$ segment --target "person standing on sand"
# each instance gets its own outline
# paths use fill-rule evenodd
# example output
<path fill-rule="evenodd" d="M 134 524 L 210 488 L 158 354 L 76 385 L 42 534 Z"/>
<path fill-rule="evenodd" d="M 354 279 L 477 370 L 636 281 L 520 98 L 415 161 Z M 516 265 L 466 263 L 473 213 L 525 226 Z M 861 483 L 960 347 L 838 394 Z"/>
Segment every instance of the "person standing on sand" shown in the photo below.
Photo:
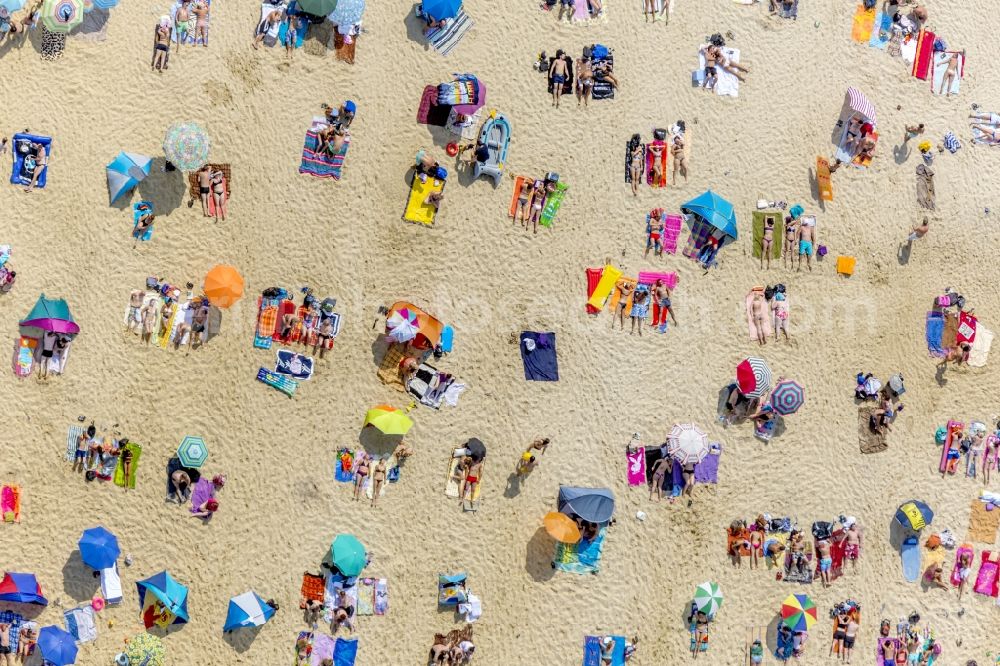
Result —
<path fill-rule="evenodd" d="M 199 169 L 196 173 L 199 187 L 199 193 L 202 207 L 203 217 L 209 217 L 208 206 L 211 189 L 211 182 L 212 172 L 210 166 L 206 164 Z"/>
<path fill-rule="evenodd" d="M 767 305 L 763 293 L 759 292 L 755 292 L 751 302 L 751 314 L 757 334 L 757 340 L 760 346 L 766 345 L 766 330 L 765 326 L 767 315 Z"/>
<path fill-rule="evenodd" d="M 153 301 L 152 300 L 142 308 L 141 320 L 142 326 L 142 332 L 141 337 L 147 345 L 149 344 L 156 324 L 156 315 Z"/>
<path fill-rule="evenodd" d="M 620 297 L 617 306 L 617 312 L 613 314 L 611 327 L 613 331 L 615 317 L 617 317 L 620 323 L 620 330 L 624 331 L 624 320 L 626 316 L 626 311 L 628 304 L 629 297 L 633 290 L 633 285 L 627 280 L 621 279 L 617 282 L 616 287 L 620 292 Z"/>
<path fill-rule="evenodd" d="M 196 47 L 199 36 L 203 41 L 203 46 L 207 47 L 207 36 L 209 9 L 208 5 L 198 0 L 193 5 L 192 12 L 195 18 L 195 24 L 193 41 L 192 45 Z"/>
<path fill-rule="evenodd" d="M 914 126 L 912 125 L 907 125 L 905 128 L 904 143 L 924 133 L 925 128 L 923 123 Z"/>
<path fill-rule="evenodd" d="M 553 60 L 549 70 L 549 75 L 553 84 L 552 96 L 553 100 L 552 105 L 558 108 L 564 85 L 567 80 L 568 74 L 568 67 L 561 49 Z"/>
<path fill-rule="evenodd" d="M 653 319 L 651 326 L 660 328 L 661 332 L 666 331 L 666 319 L 668 314 L 675 327 L 677 323 L 672 306 L 671 298 L 671 290 L 663 283 L 662 279 L 656 279 L 653 290 Z"/>
<path fill-rule="evenodd" d="M 921 224 L 913 227 L 911 232 L 907 239 L 908 243 L 912 243 L 913 241 L 923 237 L 929 230 L 929 221 L 927 217 L 924 217 Z"/>
<path fill-rule="evenodd" d="M 674 136 L 671 150 L 674 156 L 673 167 L 673 181 L 676 186 L 677 180 L 678 170 L 684 178 L 686 183 L 688 174 L 687 163 L 687 154 L 686 147 L 682 133 L 678 133 Z"/>
<path fill-rule="evenodd" d="M 387 471 L 386 460 L 382 457 L 376 465 L 372 474 L 373 492 L 370 506 L 373 507 L 377 506 L 377 500 L 386 480 Z"/>

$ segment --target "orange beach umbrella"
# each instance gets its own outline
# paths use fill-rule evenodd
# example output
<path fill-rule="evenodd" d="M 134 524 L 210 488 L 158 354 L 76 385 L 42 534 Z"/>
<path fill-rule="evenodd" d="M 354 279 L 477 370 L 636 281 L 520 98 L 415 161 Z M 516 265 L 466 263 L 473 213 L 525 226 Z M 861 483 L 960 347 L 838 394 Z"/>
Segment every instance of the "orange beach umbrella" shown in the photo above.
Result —
<path fill-rule="evenodd" d="M 581 534 L 577 525 L 574 520 L 567 515 L 561 512 L 549 512 L 544 517 L 543 522 L 546 532 L 556 540 L 562 543 L 575 543 L 579 542 L 581 538 Z"/>
<path fill-rule="evenodd" d="M 212 268 L 205 277 L 204 284 L 204 291 L 210 302 L 214 305 L 221 308 L 229 308 L 243 296 L 244 282 L 242 277 L 234 267 L 223 263 Z"/>

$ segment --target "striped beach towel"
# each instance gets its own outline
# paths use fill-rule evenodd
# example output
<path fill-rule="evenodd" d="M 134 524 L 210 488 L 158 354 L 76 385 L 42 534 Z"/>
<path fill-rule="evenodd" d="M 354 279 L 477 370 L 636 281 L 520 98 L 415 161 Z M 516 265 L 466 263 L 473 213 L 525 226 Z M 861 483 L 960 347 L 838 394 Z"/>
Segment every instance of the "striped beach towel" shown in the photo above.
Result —
<path fill-rule="evenodd" d="M 17 651 L 20 630 L 24 621 L 24 616 L 9 610 L 0 611 L 0 623 L 10 625 L 9 635 L 11 654 L 15 654 Z"/>
<path fill-rule="evenodd" d="M 346 154 L 350 144 L 350 136 L 346 137 L 342 149 L 332 157 L 318 152 L 319 146 L 319 135 L 314 129 L 310 129 L 306 134 L 299 172 L 320 178 L 331 178 L 338 181 L 341 177 Z"/>
<path fill-rule="evenodd" d="M 449 54 L 473 26 L 474 22 L 463 10 L 446 27 L 435 29 L 426 36 L 431 46 L 440 53 L 445 56 Z"/>
<path fill-rule="evenodd" d="M 79 425 L 71 425 L 68 430 L 66 444 L 65 459 L 70 462 L 74 461 L 77 444 L 77 440 L 80 435 L 84 433 L 85 429 Z"/>
<path fill-rule="evenodd" d="M 64 621 L 67 632 L 71 634 L 79 644 L 96 640 L 98 635 L 93 608 L 89 605 L 79 607 L 64 611 Z"/>

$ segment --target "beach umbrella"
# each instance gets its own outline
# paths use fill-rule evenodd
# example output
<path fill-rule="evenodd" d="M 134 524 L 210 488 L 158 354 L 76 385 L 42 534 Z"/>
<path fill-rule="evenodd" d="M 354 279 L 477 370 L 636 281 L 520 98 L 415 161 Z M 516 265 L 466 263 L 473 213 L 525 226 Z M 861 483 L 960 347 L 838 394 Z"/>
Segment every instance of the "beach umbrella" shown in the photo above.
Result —
<path fill-rule="evenodd" d="M 275 614 L 274 608 L 270 606 L 258 595 L 252 591 L 248 591 L 242 594 L 232 598 L 229 603 L 227 615 L 223 630 L 225 632 L 231 631 L 242 628 L 262 626 Z"/>
<path fill-rule="evenodd" d="M 189 619 L 187 605 L 188 589 L 172 578 L 168 572 L 163 571 L 147 579 L 137 582 L 140 604 L 144 625 L 149 628 L 155 625 L 164 627 L 174 624 L 186 623 Z"/>
<path fill-rule="evenodd" d="M 181 122 L 172 124 L 168 129 L 165 136 L 163 147 L 166 157 L 174 166 L 183 171 L 193 171 L 207 163 L 210 149 L 210 140 L 204 129 L 194 122 Z"/>
<path fill-rule="evenodd" d="M 83 563 L 94 569 L 98 570 L 113 567 L 120 554 L 120 549 L 116 536 L 102 526 L 98 526 L 84 531 L 78 543 Z"/>
<path fill-rule="evenodd" d="M 615 507 L 614 496 L 611 490 L 604 488 L 593 488 L 560 486 L 558 497 L 558 511 L 571 515 L 576 515 L 586 521 L 600 524 L 609 522 L 614 513 Z"/>
<path fill-rule="evenodd" d="M 81 0 L 44 0 L 40 12 L 40 18 L 45 28 L 51 32 L 64 34 L 69 32 L 83 21 L 83 8 Z"/>
<path fill-rule="evenodd" d="M 469 451 L 469 456 L 478 462 L 483 460 L 486 456 L 486 448 L 483 442 L 477 438 L 470 438 L 464 447 Z"/>
<path fill-rule="evenodd" d="M 338 26 L 349 26 L 357 24 L 361 22 L 366 6 L 365 0 L 337 0 L 335 9 L 327 15 L 328 20 Z"/>
<path fill-rule="evenodd" d="M 203 286 L 205 293 L 212 305 L 221 308 L 229 308 L 243 297 L 244 281 L 242 277 L 234 267 L 222 263 L 212 268 L 206 275 Z"/>
<path fill-rule="evenodd" d="M 203 438 L 194 436 L 185 436 L 177 450 L 177 455 L 180 462 L 183 467 L 199 469 L 207 460 L 209 452 Z"/>
<path fill-rule="evenodd" d="M 915 500 L 911 500 L 902 504 L 897 510 L 895 514 L 895 520 L 905 527 L 914 531 L 918 531 L 931 524 L 933 519 L 934 514 L 930 507 L 923 501 Z"/>
<path fill-rule="evenodd" d="M 150 173 L 152 159 L 146 156 L 122 151 L 112 162 L 107 165 L 106 170 L 110 200 L 112 204 L 123 194 L 130 191 Z"/>
<path fill-rule="evenodd" d="M 770 397 L 770 404 L 775 412 L 782 415 L 789 415 L 795 413 L 804 403 L 804 388 L 792 380 L 781 380 L 775 387 Z"/>
<path fill-rule="evenodd" d="M 792 594 L 787 597 L 783 603 L 781 609 L 782 622 L 794 632 L 803 631 L 808 631 L 817 619 L 817 609 L 815 604 L 806 594 Z"/>
<path fill-rule="evenodd" d="M 128 657 L 130 665 L 159 666 L 165 666 L 165 648 L 160 638 L 145 632 L 128 639 L 124 654 Z"/>
<path fill-rule="evenodd" d="M 845 96 L 844 106 L 860 114 L 874 125 L 876 122 L 876 110 L 874 104 L 862 93 L 857 88 L 849 87 Z"/>
<path fill-rule="evenodd" d="M 423 12 L 435 19 L 439 20 L 456 17 L 462 6 L 462 0 L 423 0 Z"/>
<path fill-rule="evenodd" d="M 24 5 L 26 0 L 0 0 L 0 8 L 7 9 L 8 15 L 21 9 Z"/>
<path fill-rule="evenodd" d="M 749 398 L 761 398 L 769 391 L 773 380 L 772 371 L 763 359 L 756 357 L 748 357 L 736 367 L 736 376 L 740 392 Z"/>
<path fill-rule="evenodd" d="M 683 465 L 696 464 L 702 461 L 709 451 L 708 435 L 695 425 L 688 423 L 686 424 L 675 424 L 667 439 L 667 454 Z"/>
<path fill-rule="evenodd" d="M 352 577 L 359 575 L 367 564 L 367 553 L 365 547 L 355 536 L 347 534 L 338 534 L 332 543 L 330 548 L 332 564 L 345 576 Z"/>
<path fill-rule="evenodd" d="M 718 584 L 713 582 L 704 582 L 696 587 L 694 598 L 694 602 L 697 610 L 704 613 L 709 616 L 714 616 L 721 606 L 723 601 L 723 596 L 720 588 Z"/>
<path fill-rule="evenodd" d="M 562 543 L 578 543 L 582 537 L 578 526 L 574 520 L 564 513 L 556 511 L 547 513 L 543 519 L 543 524 L 547 533 L 555 540 Z"/>
<path fill-rule="evenodd" d="M 476 111 L 485 105 L 487 100 L 487 89 L 485 84 L 475 76 L 470 74 L 455 75 L 455 80 L 459 82 L 467 81 L 472 83 L 475 91 L 475 94 L 470 103 L 464 104 L 456 104 L 452 106 L 453 110 L 457 113 L 469 116 L 473 115 Z"/>
<path fill-rule="evenodd" d="M 420 330 L 418 319 L 418 314 L 409 308 L 404 307 L 393 311 L 388 315 L 386 322 L 387 337 L 395 342 L 402 343 L 408 342 L 416 337 Z"/>
<path fill-rule="evenodd" d="M 57 626 L 44 626 L 38 633 L 37 644 L 43 659 L 52 666 L 66 666 L 75 663 L 78 651 L 74 636 Z"/>
<path fill-rule="evenodd" d="M 100 9 L 109 10 L 113 8 L 119 4 L 119 0 L 93 0 L 93 5 Z"/>
<path fill-rule="evenodd" d="M 49 603 L 45 598 L 34 574 L 28 573 L 5 572 L 4 576 L 0 583 L 0 602 L 6 602 L 35 604 L 44 606 Z"/>
<path fill-rule="evenodd" d="M 338 4 L 338 0 L 298 0 L 298 5 L 301 10 L 307 13 L 317 16 L 324 16 L 334 11 Z"/>
<path fill-rule="evenodd" d="M 433 349 L 442 340 L 443 323 L 412 304 L 404 301 L 400 301 L 393 304 L 387 313 L 387 333 L 391 332 L 388 322 L 398 311 L 405 320 L 411 320 L 415 314 L 418 331 L 415 337 L 409 341 L 411 346 L 420 349 Z"/>
<path fill-rule="evenodd" d="M 370 425 L 374 427 L 386 435 L 405 435 L 413 425 L 413 421 L 402 411 L 387 405 L 379 405 L 367 411 L 363 427 Z"/>
<path fill-rule="evenodd" d="M 737 224 L 734 208 L 732 204 L 710 190 L 689 201 L 681 206 L 681 211 L 686 214 L 693 215 L 701 219 L 733 240 L 738 239 Z"/>
<path fill-rule="evenodd" d="M 19 322 L 21 336 L 40 338 L 46 332 L 53 332 L 61 334 L 72 335 L 79 333 L 79 327 L 74 321 L 69 309 L 68 303 L 63 299 L 49 299 L 41 294 L 29 314 Z"/>

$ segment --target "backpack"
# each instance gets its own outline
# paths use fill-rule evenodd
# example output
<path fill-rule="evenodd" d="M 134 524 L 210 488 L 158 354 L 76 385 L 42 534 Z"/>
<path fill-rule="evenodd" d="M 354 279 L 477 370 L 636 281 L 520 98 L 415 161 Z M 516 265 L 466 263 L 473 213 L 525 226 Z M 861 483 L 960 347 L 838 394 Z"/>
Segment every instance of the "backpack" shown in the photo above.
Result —
<path fill-rule="evenodd" d="M 813 523 L 812 528 L 812 533 L 815 539 L 820 540 L 830 539 L 832 535 L 832 524 L 824 521 L 818 521 Z"/>
<path fill-rule="evenodd" d="M 599 44 L 594 44 L 591 49 L 592 59 L 595 60 L 599 60 L 607 58 L 609 54 L 609 50 L 606 46 Z"/>

